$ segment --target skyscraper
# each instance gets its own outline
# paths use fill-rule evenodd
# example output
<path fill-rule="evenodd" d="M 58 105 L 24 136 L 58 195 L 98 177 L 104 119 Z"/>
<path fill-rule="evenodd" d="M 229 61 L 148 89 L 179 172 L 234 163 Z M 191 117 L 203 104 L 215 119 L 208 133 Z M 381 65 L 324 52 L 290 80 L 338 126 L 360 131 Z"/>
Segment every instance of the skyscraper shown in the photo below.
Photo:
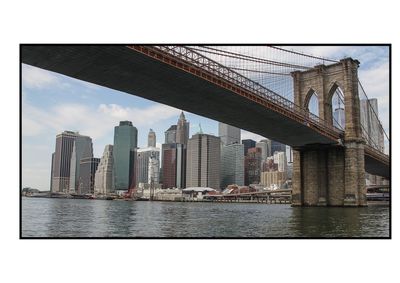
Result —
<path fill-rule="evenodd" d="M 51 179 L 53 179 L 54 163 L 55 153 L 52 153 L 51 169 L 50 180 L 50 191 L 53 192 L 52 186 L 53 180 Z"/>
<path fill-rule="evenodd" d="M 169 144 L 176 143 L 176 136 L 177 126 L 175 125 L 171 125 L 169 129 L 166 131 L 165 132 L 165 144 Z"/>
<path fill-rule="evenodd" d="M 183 112 L 181 112 L 177 125 L 176 138 L 176 143 L 184 144 L 186 146 L 188 142 L 189 136 L 189 122 L 186 121 L 185 116 Z"/>
<path fill-rule="evenodd" d="M 220 188 L 220 138 L 218 137 L 206 134 L 196 134 L 188 141 L 187 154 L 187 160 L 186 183 L 186 187 L 210 187 L 219 190 Z"/>
<path fill-rule="evenodd" d="M 110 194 L 113 190 L 113 181 L 114 183 L 113 174 L 113 145 L 106 145 L 101 159 L 95 174 L 95 183 L 94 187 L 95 193 L 102 194 Z"/>
<path fill-rule="evenodd" d="M 81 135 L 78 133 L 76 133 L 76 137 L 74 141 L 74 144 L 71 159 L 70 179 L 69 188 L 70 193 L 78 192 L 79 181 L 80 171 L 80 163 L 82 159 L 87 158 L 93 158 L 93 151 L 92 140 L 90 137 Z"/>
<path fill-rule="evenodd" d="M 244 146 L 244 153 L 246 157 L 247 155 L 248 149 L 251 148 L 255 147 L 256 146 L 256 142 L 254 140 L 250 139 L 245 139 L 241 141 Z"/>
<path fill-rule="evenodd" d="M 152 152 L 149 158 L 148 167 L 148 184 L 159 184 L 159 177 L 160 167 L 159 152 L 157 152 L 158 154 L 157 156 L 156 152 Z"/>
<path fill-rule="evenodd" d="M 175 144 L 162 144 L 162 168 L 163 182 L 162 189 L 171 188 L 185 188 L 186 173 L 186 150 L 183 144 L 173 143 Z"/>
<path fill-rule="evenodd" d="M 56 136 L 56 143 L 53 161 L 52 185 L 51 186 L 52 192 L 68 192 L 70 179 L 71 160 L 74 143 L 77 133 L 70 131 L 65 131 Z"/>
<path fill-rule="evenodd" d="M 79 184 L 79 188 L 78 190 L 79 194 L 94 194 L 94 192 L 95 174 L 100 160 L 99 158 L 88 157 L 86 158 L 82 158 L 80 162 Z"/>
<path fill-rule="evenodd" d="M 248 153 L 245 159 L 245 185 L 256 184 L 260 183 L 261 163 L 261 149 L 256 147 L 255 147 L 248 149 Z"/>
<path fill-rule="evenodd" d="M 378 118 L 378 106 L 377 99 L 368 99 L 370 100 L 364 99 L 360 100 L 360 113 L 361 123 L 369 138 L 366 142 L 375 148 L 376 148 L 382 152 L 384 152 L 384 138 L 383 131 L 380 125 Z"/>
<path fill-rule="evenodd" d="M 136 151 L 135 172 L 136 186 L 140 183 L 148 183 L 149 175 L 149 163 L 151 158 L 159 160 L 157 166 L 159 166 L 160 155 L 160 151 L 158 148 L 152 147 L 147 147 L 149 148 L 137 149 Z M 157 168 L 157 169 L 152 172 L 159 172 L 159 168 Z M 159 179 L 157 175 L 156 181 L 157 179 L 157 184 Z"/>
<path fill-rule="evenodd" d="M 235 184 L 240 186 L 244 186 L 244 145 L 236 143 L 236 144 L 223 145 L 221 148 L 221 186 L 222 190 L 231 184 Z"/>
<path fill-rule="evenodd" d="M 281 151 L 286 152 L 286 145 L 278 142 L 276 141 L 271 140 L 271 155 L 272 155 L 277 151 Z"/>
<path fill-rule="evenodd" d="M 271 140 L 265 139 L 258 142 L 257 142 L 255 147 L 257 147 L 261 149 L 261 154 L 262 162 L 264 162 L 268 156 L 271 156 Z"/>
<path fill-rule="evenodd" d="M 287 167 L 287 165 L 286 152 L 277 152 L 277 150 L 274 154 L 274 163 L 278 164 L 278 171 L 281 172 L 285 172 Z"/>
<path fill-rule="evenodd" d="M 114 182 L 115 190 L 128 190 L 131 186 L 133 181 L 134 165 L 134 151 L 137 146 L 137 128 L 132 125 L 132 122 L 128 121 L 121 121 L 119 125 L 115 127 L 114 134 L 114 146 L 113 150 L 114 166 Z"/>
<path fill-rule="evenodd" d="M 345 127 L 345 115 L 344 108 L 336 108 L 333 113 L 333 125 L 338 128 L 340 129 L 344 129 Z"/>
<path fill-rule="evenodd" d="M 148 135 L 148 147 L 156 147 L 156 135 L 155 133 L 151 128 Z"/>
<path fill-rule="evenodd" d="M 240 139 L 241 135 L 240 129 L 230 125 L 219 122 L 219 130 L 218 132 L 221 139 L 221 141 L 223 145 L 227 145 L 235 143 L 240 143 Z"/>

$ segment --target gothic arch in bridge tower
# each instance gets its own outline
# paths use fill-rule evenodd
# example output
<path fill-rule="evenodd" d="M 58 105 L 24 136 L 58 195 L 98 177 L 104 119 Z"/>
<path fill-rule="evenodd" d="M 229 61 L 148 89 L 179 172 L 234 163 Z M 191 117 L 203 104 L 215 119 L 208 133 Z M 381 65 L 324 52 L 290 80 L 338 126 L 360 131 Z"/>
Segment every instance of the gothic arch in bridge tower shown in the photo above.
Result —
<path fill-rule="evenodd" d="M 311 113 L 319 117 L 320 113 L 319 112 L 319 97 L 317 92 L 312 88 L 310 88 L 306 95 L 303 107 L 309 111 Z"/>
<path fill-rule="evenodd" d="M 327 116 L 328 122 L 337 128 L 344 130 L 345 128 L 345 111 L 344 96 L 343 89 L 338 82 L 335 81 L 330 85 L 328 94 L 326 108 L 327 106 L 327 113 L 332 117 Z"/>

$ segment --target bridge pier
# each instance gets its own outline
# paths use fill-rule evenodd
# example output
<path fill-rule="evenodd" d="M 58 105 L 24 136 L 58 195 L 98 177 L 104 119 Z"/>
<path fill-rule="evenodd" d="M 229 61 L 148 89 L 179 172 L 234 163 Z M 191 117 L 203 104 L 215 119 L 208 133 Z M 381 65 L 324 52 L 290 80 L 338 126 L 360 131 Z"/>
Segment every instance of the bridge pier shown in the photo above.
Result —
<path fill-rule="evenodd" d="M 350 58 L 346 58 L 337 63 L 328 66 L 320 65 L 302 72 L 298 71 L 292 73 L 294 81 L 294 99 L 296 104 L 308 109 L 311 96 L 317 93 L 318 105 L 318 117 L 328 125 L 333 126 L 332 107 L 332 97 L 338 89 L 343 92 L 345 120 L 344 132 L 339 141 L 331 144 L 313 144 L 305 145 L 294 148 L 292 205 L 297 206 L 366 206 L 366 188 L 365 179 L 364 144 L 362 137 L 360 117 L 360 105 L 358 91 L 358 76 L 357 71 L 359 62 Z"/>
<path fill-rule="evenodd" d="M 364 166 L 364 146 L 362 141 L 358 142 L 352 141 L 340 146 L 324 146 L 320 145 L 306 146 L 294 150 L 293 158 L 293 177 L 292 206 L 366 206 L 366 190 Z"/>

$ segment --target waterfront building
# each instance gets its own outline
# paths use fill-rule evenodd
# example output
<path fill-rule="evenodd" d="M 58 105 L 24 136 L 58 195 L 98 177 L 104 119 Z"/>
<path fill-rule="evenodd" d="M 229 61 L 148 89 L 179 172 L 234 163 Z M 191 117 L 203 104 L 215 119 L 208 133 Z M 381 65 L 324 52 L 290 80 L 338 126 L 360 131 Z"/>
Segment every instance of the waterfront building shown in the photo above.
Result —
<path fill-rule="evenodd" d="M 282 152 L 286 152 L 286 145 L 278 142 L 276 141 L 271 140 L 271 151 L 270 155 L 272 155 L 277 151 Z"/>
<path fill-rule="evenodd" d="M 114 132 L 114 146 L 113 150 L 114 166 L 114 190 L 121 191 L 128 190 L 131 186 L 133 181 L 134 165 L 134 151 L 137 146 L 137 134 L 138 136 L 137 128 L 132 125 L 132 122 L 128 121 L 121 121 L 118 126 L 115 127 Z"/>
<path fill-rule="evenodd" d="M 113 190 L 113 184 L 114 180 L 113 173 L 113 145 L 106 145 L 95 174 L 95 181 L 94 190 L 96 194 L 110 194 Z"/>
<path fill-rule="evenodd" d="M 71 157 L 71 164 L 70 175 L 69 192 L 74 193 L 78 192 L 79 181 L 80 171 L 80 163 L 82 159 L 89 158 L 93 158 L 93 148 L 92 139 L 88 136 L 84 136 L 77 133 L 74 142 L 73 149 Z"/>
<path fill-rule="evenodd" d="M 212 135 L 199 133 L 194 135 L 189 139 L 187 149 L 187 156 L 186 187 L 210 187 L 217 190 L 220 190 L 220 152 L 221 148 L 220 145 L 221 141 L 220 138 Z"/>
<path fill-rule="evenodd" d="M 277 186 L 278 188 L 282 188 L 283 185 L 286 181 L 287 177 L 286 172 L 272 171 L 270 172 L 262 172 L 261 175 L 261 184 L 266 187 L 270 187 Z"/>
<path fill-rule="evenodd" d="M 255 147 L 256 146 L 256 142 L 254 140 L 250 139 L 245 139 L 241 141 L 244 146 L 244 153 L 246 157 L 247 155 L 248 149 L 251 148 Z"/>
<path fill-rule="evenodd" d="M 53 161 L 51 192 L 63 192 L 68 193 L 69 189 L 70 178 L 71 160 L 74 143 L 77 133 L 70 131 L 65 131 L 56 136 L 56 143 Z"/>
<path fill-rule="evenodd" d="M 186 181 L 186 149 L 183 144 L 172 143 L 174 144 L 162 144 L 162 174 L 163 180 L 162 187 L 163 189 L 172 188 L 184 188 Z"/>
<path fill-rule="evenodd" d="M 240 143 L 241 133 L 239 128 L 226 124 L 219 122 L 218 126 L 218 134 L 220 138 L 223 145 L 227 145 L 236 143 Z"/>
<path fill-rule="evenodd" d="M 158 167 L 156 168 L 152 168 L 153 177 L 155 182 L 159 183 L 159 175 L 158 177 L 159 169 L 160 152 L 159 148 L 153 147 L 149 147 L 136 150 L 135 166 L 135 183 L 136 187 L 139 183 L 148 183 L 149 177 L 149 165 L 151 158 L 152 158 L 158 161 L 156 164 L 153 159 L 153 165 Z M 157 173 L 157 177 L 153 175 Z"/>
<path fill-rule="evenodd" d="M 148 147 L 156 147 L 156 135 L 155 133 L 151 128 L 148 135 Z"/>
<path fill-rule="evenodd" d="M 87 157 L 89 158 L 85 158 L 81 159 L 80 164 L 80 169 L 79 182 L 78 193 L 83 195 L 84 194 L 94 194 L 94 192 L 95 174 L 100 160 L 99 158 Z"/>
<path fill-rule="evenodd" d="M 55 153 L 52 153 L 51 167 L 50 182 L 50 189 L 51 193 L 53 191 L 52 187 L 52 183 L 54 167 L 54 163 Z"/>
<path fill-rule="evenodd" d="M 253 147 L 248 149 L 248 153 L 246 157 L 245 158 L 245 185 L 256 184 L 260 183 L 261 163 L 261 149 L 256 147 Z"/>
<path fill-rule="evenodd" d="M 183 112 L 181 112 L 177 125 L 176 136 L 176 143 L 179 143 L 185 145 L 186 147 L 188 142 L 189 136 L 189 130 L 190 124 L 187 120 L 186 122 L 185 116 Z"/>
<path fill-rule="evenodd" d="M 221 179 L 220 183 L 222 189 L 225 189 L 228 185 L 235 184 L 239 186 L 244 186 L 244 145 L 242 144 L 235 143 L 227 145 L 221 145 Z"/>
<path fill-rule="evenodd" d="M 165 133 L 165 144 L 171 144 L 176 143 L 176 137 L 177 125 L 171 125 Z"/>

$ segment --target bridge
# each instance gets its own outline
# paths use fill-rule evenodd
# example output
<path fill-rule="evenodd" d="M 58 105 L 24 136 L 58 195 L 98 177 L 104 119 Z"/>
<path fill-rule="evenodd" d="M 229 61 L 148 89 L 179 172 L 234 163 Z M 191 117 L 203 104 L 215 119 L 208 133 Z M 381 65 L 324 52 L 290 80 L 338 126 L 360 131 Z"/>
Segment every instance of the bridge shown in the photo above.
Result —
<path fill-rule="evenodd" d="M 128 93 L 172 106 L 247 130 L 291 146 L 294 150 L 293 171 L 293 205 L 366 206 L 365 172 L 372 174 L 390 178 L 390 158 L 371 139 L 361 122 L 359 93 L 365 93 L 359 82 L 357 72 L 359 61 L 348 58 L 338 61 L 324 59 L 329 65 L 306 66 L 259 58 L 218 48 L 203 46 L 102 45 L 21 45 L 21 59 L 24 63 L 96 84 Z M 277 90 L 254 78 L 254 73 L 289 79 L 293 87 L 290 91 L 293 95 L 292 101 Z M 339 126 L 332 112 L 332 100 L 335 95 L 340 98 L 345 110 L 345 125 Z M 310 113 L 309 108 L 310 102 L 316 95 L 319 108 L 317 113 Z M 254 66 L 274 66 L 267 70 Z M 271 45 L 264 48 L 281 49 Z M 270 85 L 276 84 L 280 81 L 275 79 Z M 249 67 L 248 61 L 254 64 Z"/>

